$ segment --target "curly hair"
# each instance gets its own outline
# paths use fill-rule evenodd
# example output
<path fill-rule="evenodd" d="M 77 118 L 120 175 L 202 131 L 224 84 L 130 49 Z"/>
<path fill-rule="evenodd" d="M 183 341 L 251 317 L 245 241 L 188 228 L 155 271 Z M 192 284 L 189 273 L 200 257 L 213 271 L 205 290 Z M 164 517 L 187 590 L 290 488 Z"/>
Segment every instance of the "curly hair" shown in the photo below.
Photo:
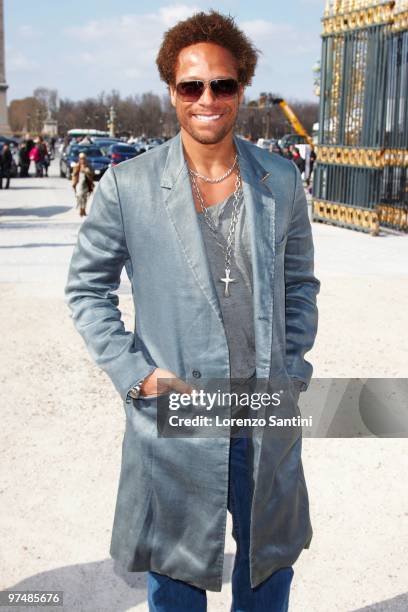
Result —
<path fill-rule="evenodd" d="M 223 15 L 213 10 L 208 13 L 200 12 L 193 15 L 189 18 L 180 22 L 165 32 L 163 41 L 156 59 L 156 63 L 162 80 L 169 85 L 175 85 L 175 72 L 178 55 L 183 48 L 202 42 L 210 42 L 228 49 L 237 61 L 238 81 L 245 86 L 251 84 L 260 51 L 256 48 L 244 33 L 236 26 L 233 17 Z"/>

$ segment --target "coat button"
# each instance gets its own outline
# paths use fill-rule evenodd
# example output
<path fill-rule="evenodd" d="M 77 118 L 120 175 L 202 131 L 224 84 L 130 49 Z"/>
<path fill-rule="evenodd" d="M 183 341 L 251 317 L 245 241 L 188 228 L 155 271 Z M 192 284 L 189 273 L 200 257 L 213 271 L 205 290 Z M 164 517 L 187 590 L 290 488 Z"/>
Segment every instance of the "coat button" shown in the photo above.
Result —
<path fill-rule="evenodd" d="M 200 378 L 201 376 L 201 372 L 197 370 L 193 370 L 192 373 L 193 377 L 196 378 Z"/>

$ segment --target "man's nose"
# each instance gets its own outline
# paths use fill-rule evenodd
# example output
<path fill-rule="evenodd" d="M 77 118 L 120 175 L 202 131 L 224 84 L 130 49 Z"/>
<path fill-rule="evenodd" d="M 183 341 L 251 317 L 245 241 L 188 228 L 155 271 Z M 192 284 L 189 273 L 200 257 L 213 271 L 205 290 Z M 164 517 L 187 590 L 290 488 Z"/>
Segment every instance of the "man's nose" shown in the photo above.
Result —
<path fill-rule="evenodd" d="M 209 83 L 205 85 L 205 87 L 203 92 L 199 100 L 199 102 L 206 105 L 210 105 L 214 103 L 216 101 L 216 97 L 213 92 Z"/>

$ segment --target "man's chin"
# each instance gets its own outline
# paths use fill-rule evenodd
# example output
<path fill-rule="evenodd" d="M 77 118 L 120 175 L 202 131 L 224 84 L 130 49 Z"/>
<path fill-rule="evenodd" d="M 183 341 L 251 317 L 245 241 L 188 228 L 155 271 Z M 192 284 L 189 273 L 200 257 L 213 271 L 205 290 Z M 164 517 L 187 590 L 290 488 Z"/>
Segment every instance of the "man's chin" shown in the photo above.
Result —
<path fill-rule="evenodd" d="M 191 128 L 186 130 L 192 138 L 201 144 L 212 145 L 220 143 L 232 130 L 232 126 L 229 126 L 224 129 L 215 131 L 211 130 L 196 130 Z"/>

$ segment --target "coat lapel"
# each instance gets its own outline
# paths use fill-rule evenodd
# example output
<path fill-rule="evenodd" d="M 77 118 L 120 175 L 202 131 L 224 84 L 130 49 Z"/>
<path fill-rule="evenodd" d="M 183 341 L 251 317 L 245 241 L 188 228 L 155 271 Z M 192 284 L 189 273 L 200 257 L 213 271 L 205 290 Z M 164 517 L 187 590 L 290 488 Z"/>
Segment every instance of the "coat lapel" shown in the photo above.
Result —
<path fill-rule="evenodd" d="M 253 276 L 253 296 L 257 370 L 257 378 L 268 378 L 270 370 L 272 333 L 274 261 L 275 227 L 275 200 L 272 193 L 270 175 L 251 153 L 249 145 L 240 139 L 234 137 L 239 157 L 239 162 L 243 185 L 244 198 L 250 239 Z M 190 179 L 184 155 L 180 131 L 171 141 L 166 162 L 161 181 L 161 187 L 165 190 L 164 203 L 178 236 L 181 247 L 201 289 L 221 322 L 222 315 L 210 269 L 201 230 L 195 209 Z"/>
<path fill-rule="evenodd" d="M 164 171 L 162 176 L 161 187 L 166 190 L 164 203 L 172 223 L 178 236 L 181 247 L 201 289 L 220 320 L 222 322 L 222 315 L 209 265 L 204 242 L 196 213 L 190 179 L 184 155 L 180 132 L 171 141 Z"/>
<path fill-rule="evenodd" d="M 239 154 L 239 162 L 243 185 L 244 196 L 250 240 L 253 275 L 253 304 L 256 350 L 256 364 L 257 378 L 269 378 L 271 361 L 272 333 L 273 301 L 274 289 L 275 219 L 276 203 L 271 190 L 271 176 L 251 153 L 249 145 L 241 139 L 233 137 Z"/>

